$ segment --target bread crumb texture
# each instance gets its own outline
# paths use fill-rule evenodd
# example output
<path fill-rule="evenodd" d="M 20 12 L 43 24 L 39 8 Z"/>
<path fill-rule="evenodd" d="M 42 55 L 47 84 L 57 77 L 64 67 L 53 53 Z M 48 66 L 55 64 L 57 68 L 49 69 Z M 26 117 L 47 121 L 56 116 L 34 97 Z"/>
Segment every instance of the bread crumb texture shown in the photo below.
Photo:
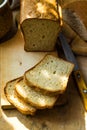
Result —
<path fill-rule="evenodd" d="M 51 51 L 55 49 L 55 45 L 58 35 L 58 34 L 60 31 L 60 26 L 59 22 L 54 21 L 45 19 L 26 19 L 22 24 L 22 30 L 25 41 L 24 49 L 27 51 L 47 51 L 45 50 Z"/>
<path fill-rule="evenodd" d="M 44 94 L 43 94 L 40 92 L 36 91 L 36 90 L 25 83 L 24 80 L 20 80 L 16 85 L 16 90 L 19 95 L 24 99 L 25 99 L 26 102 L 31 103 L 31 105 L 36 106 L 34 107 L 42 109 L 45 108 L 49 108 L 53 107 L 53 106 L 56 101 L 58 96 L 51 96 Z"/>
<path fill-rule="evenodd" d="M 36 108 L 35 108 L 29 104 L 28 104 L 23 100 L 17 96 L 17 94 L 15 90 L 15 84 L 17 83 L 18 79 L 14 79 L 16 80 L 9 81 L 6 86 L 5 89 L 5 93 L 7 98 L 9 102 L 13 105 L 20 111 L 24 114 L 29 114 L 33 115 L 36 111 Z"/>
<path fill-rule="evenodd" d="M 55 57 L 51 55 L 47 55 L 42 61 L 33 68 L 25 73 L 25 80 L 26 78 L 27 82 L 31 84 L 31 86 L 34 86 L 44 90 L 50 91 L 51 92 L 64 91 L 67 85 L 69 77 L 72 71 L 74 66 L 73 64 L 66 61 L 62 59 Z"/>

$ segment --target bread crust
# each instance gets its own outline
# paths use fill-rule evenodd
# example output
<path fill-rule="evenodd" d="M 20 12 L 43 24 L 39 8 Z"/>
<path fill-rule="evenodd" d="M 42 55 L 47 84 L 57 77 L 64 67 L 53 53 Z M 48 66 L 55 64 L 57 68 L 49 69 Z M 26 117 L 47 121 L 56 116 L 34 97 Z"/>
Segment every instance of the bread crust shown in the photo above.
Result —
<path fill-rule="evenodd" d="M 25 42 L 24 46 L 24 50 L 28 52 L 28 51 L 32 52 L 33 51 L 44 51 L 42 52 L 50 51 L 48 52 L 53 51 L 55 50 L 55 46 L 58 35 L 61 29 L 61 19 L 58 10 L 58 8 L 56 0 L 49 0 L 51 1 L 43 0 L 21 0 L 20 17 L 20 25 L 23 35 Z M 51 43 L 51 47 L 50 45 Z"/>
<path fill-rule="evenodd" d="M 46 0 L 38 0 L 40 1 L 36 0 L 28 0 L 24 1 L 26 0 L 21 0 L 20 5 L 20 23 L 21 23 L 26 19 L 31 18 L 46 19 L 58 20 L 59 15 L 58 17 L 57 3 L 56 0 L 49 1 L 49 2 Z"/>
<path fill-rule="evenodd" d="M 26 102 L 30 104 L 36 108 L 39 109 L 52 108 L 57 100 L 59 96 L 60 95 L 55 96 L 44 94 L 39 91 L 39 92 L 35 89 L 29 86 L 28 84 L 28 87 L 22 78 L 22 80 L 20 79 L 15 86 L 16 92 L 17 92 L 19 97 L 21 98 Z M 22 93 L 25 93 L 26 93 L 26 97 L 25 94 Z M 27 90 L 25 88 L 26 86 Z M 31 97 L 32 94 L 32 99 Z M 22 89 L 22 92 L 21 91 Z"/>
<path fill-rule="evenodd" d="M 23 78 L 24 77 L 19 77 L 19 78 L 11 80 L 12 81 L 7 82 L 5 87 L 4 90 L 5 95 L 8 101 L 19 111 L 23 114 L 30 115 L 34 115 L 36 111 L 36 108 L 35 108 L 31 106 L 26 103 L 25 102 L 23 99 L 19 98 L 15 90 L 15 85 L 19 80 Z M 10 89 L 12 89 L 11 92 L 12 93 L 8 92 L 11 90 Z M 20 102 L 21 104 L 23 106 L 20 106 Z M 13 83 L 13 87 L 12 85 Z"/>

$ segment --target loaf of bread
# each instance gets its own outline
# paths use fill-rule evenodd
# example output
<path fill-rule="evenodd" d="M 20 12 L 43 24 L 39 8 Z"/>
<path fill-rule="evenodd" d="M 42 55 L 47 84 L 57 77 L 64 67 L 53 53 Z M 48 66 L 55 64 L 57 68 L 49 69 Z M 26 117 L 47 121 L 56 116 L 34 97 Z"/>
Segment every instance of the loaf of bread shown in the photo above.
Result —
<path fill-rule="evenodd" d="M 70 25 L 70 26 L 83 40 L 87 41 L 87 0 L 79 0 L 75 1 L 77 0 L 74 0 L 70 1 L 65 1 L 62 6 L 63 8 L 63 19 L 66 23 Z"/>
<path fill-rule="evenodd" d="M 78 36 L 77 36 L 72 40 L 71 47 L 72 49 L 75 54 L 80 55 L 87 56 L 87 42 L 86 42 L 83 40 Z"/>
<path fill-rule="evenodd" d="M 81 37 L 76 34 L 72 29 L 71 27 L 70 29 L 70 26 L 64 22 L 63 25 L 62 31 L 65 36 L 66 37 L 68 42 L 70 45 L 73 52 L 77 55 L 82 55 L 87 56 L 87 42 L 82 39 L 81 38 Z"/>
<path fill-rule="evenodd" d="M 63 24 L 62 31 L 64 35 L 67 39 L 68 43 L 71 43 L 72 41 L 77 35 L 75 32 L 76 31 L 72 31 L 74 30 L 65 22 L 63 22 Z"/>
<path fill-rule="evenodd" d="M 12 80 L 7 83 L 4 89 L 5 93 L 6 96 L 9 102 L 18 109 L 21 113 L 25 114 L 34 115 L 36 111 L 36 108 L 32 106 L 27 103 L 22 99 L 18 96 L 15 90 L 15 85 L 18 81 L 19 80 L 22 78 L 18 78 L 13 80 Z"/>
<path fill-rule="evenodd" d="M 26 83 L 32 87 L 34 87 L 38 90 L 42 90 L 42 92 L 47 93 L 54 95 L 61 93 L 63 93 L 65 91 L 68 81 L 70 75 L 73 69 L 74 65 L 71 63 L 64 60 L 51 55 L 46 55 L 43 60 L 31 69 L 29 69 L 29 70 L 25 72 L 24 77 Z"/>
<path fill-rule="evenodd" d="M 80 18 L 83 22 L 87 29 L 87 16 L 86 18 L 87 10 L 87 0 L 82 0 L 84 1 L 76 1 L 67 5 L 68 6 L 64 7 L 72 10 L 75 11 L 77 15 L 79 15 Z"/>
<path fill-rule="evenodd" d="M 23 34 L 24 39 L 25 43 L 24 48 L 26 51 L 53 51 L 55 48 L 56 41 L 61 27 L 60 24 L 61 23 L 60 16 L 58 12 L 58 7 L 56 1 L 57 0 L 48 0 L 50 1 L 44 0 L 27 0 L 23 0 L 21 1 L 20 16 L 20 23 Z"/>
<path fill-rule="evenodd" d="M 16 91 L 18 94 L 18 96 L 19 94 L 21 98 L 25 100 L 25 101 L 33 106 L 38 109 L 52 108 L 54 105 L 58 97 L 59 96 L 50 96 L 46 94 L 42 94 L 42 93 L 37 91 L 33 88 L 28 85 L 27 86 L 23 79 L 21 79 L 21 81 L 20 79 L 16 85 L 15 84 Z"/>

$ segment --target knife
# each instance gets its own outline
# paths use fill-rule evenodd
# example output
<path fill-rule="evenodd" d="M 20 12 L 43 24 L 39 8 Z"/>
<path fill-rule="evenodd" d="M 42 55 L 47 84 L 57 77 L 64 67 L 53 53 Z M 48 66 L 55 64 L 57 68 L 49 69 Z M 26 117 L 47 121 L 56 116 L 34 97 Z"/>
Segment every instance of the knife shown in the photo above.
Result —
<path fill-rule="evenodd" d="M 73 74 L 74 74 L 78 89 L 80 94 L 82 98 L 83 104 L 86 111 L 87 111 L 87 87 L 82 75 L 80 70 L 76 59 L 67 41 L 65 35 L 64 37 L 63 33 L 60 33 L 59 36 L 59 40 L 62 46 L 66 59 L 71 62 L 75 64 L 74 65 Z"/>

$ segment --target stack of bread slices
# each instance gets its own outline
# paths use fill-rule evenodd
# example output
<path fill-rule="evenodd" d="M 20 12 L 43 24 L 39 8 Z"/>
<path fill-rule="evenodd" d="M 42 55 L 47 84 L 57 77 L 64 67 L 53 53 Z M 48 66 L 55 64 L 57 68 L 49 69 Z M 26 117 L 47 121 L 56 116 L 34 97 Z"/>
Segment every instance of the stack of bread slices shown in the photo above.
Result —
<path fill-rule="evenodd" d="M 64 93 L 65 89 L 66 90 L 69 77 L 72 71 L 74 66 L 73 64 L 62 59 L 54 56 L 52 55 L 46 55 L 39 63 L 32 68 L 26 71 L 23 76 L 13 80 L 9 81 L 6 85 L 4 89 L 5 94 L 9 102 L 17 108 L 21 113 L 26 114 L 34 115 L 37 110 L 40 109 L 53 108 L 60 94 Z"/>

